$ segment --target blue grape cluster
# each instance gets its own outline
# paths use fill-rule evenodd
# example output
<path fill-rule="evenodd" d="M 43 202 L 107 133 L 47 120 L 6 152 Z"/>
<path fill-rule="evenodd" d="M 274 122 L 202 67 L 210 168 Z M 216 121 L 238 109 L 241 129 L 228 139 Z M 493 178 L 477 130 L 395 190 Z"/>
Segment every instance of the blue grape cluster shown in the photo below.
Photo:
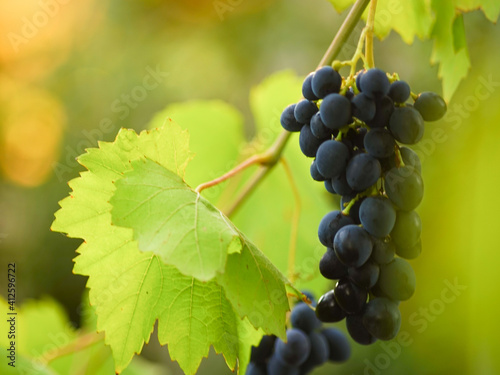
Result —
<path fill-rule="evenodd" d="M 365 346 L 378 340 L 391 340 L 398 333 L 401 322 L 399 302 L 409 299 L 415 291 L 416 277 L 407 259 L 417 258 L 421 251 L 421 220 L 415 210 L 423 198 L 423 186 L 420 161 L 416 153 L 404 145 L 416 144 L 423 137 L 425 121 L 436 121 L 446 113 L 446 105 L 443 99 L 435 93 L 427 92 L 412 96 L 409 85 L 405 81 L 390 78 L 381 69 L 371 69 L 359 72 L 353 80 L 343 79 L 339 73 L 329 66 L 312 73 L 304 80 L 302 91 L 304 99 L 285 108 L 281 117 L 282 128 L 292 132 L 300 132 L 299 145 L 305 156 L 314 158 L 310 168 L 312 179 L 323 182 L 327 191 L 341 196 L 341 208 L 325 215 L 318 226 L 319 241 L 327 248 L 318 268 L 325 278 L 337 281 L 335 287 L 320 298 L 316 308 L 316 316 L 323 322 L 338 322 L 346 318 L 347 329 L 353 340 Z"/>
<path fill-rule="evenodd" d="M 290 316 L 292 328 L 286 331 L 287 339 L 286 343 L 275 336 L 264 336 L 258 346 L 252 348 L 251 359 L 246 374 L 251 375 L 302 375 L 309 374 L 313 369 L 322 365 L 328 361 L 337 363 L 346 361 L 350 357 L 351 351 L 349 343 L 345 335 L 340 331 L 334 328 L 323 328 L 322 323 L 316 316 L 314 310 L 304 302 L 299 302 L 293 309 Z M 305 293 L 315 306 L 314 298 L 310 293 Z"/>

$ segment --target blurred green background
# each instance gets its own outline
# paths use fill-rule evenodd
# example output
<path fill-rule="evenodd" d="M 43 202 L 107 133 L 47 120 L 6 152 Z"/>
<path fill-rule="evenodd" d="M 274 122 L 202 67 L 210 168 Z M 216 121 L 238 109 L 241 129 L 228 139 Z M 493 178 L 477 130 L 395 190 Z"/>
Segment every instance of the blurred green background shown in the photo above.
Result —
<path fill-rule="evenodd" d="M 198 183 L 223 173 L 233 165 L 240 150 L 245 154 L 269 144 L 279 132 L 279 108 L 299 98 L 301 79 L 314 69 L 344 17 L 337 14 L 326 0 L 267 0 L 239 1 L 222 13 L 215 10 L 216 2 L 193 0 L 179 2 L 166 0 L 61 2 L 47 11 L 47 21 L 33 27 L 27 24 L 41 8 L 38 0 L 0 3 L 0 261 L 2 276 L 9 261 L 18 263 L 17 303 L 48 295 L 60 302 L 75 326 L 82 324 L 81 302 L 86 279 L 72 274 L 72 259 L 80 242 L 49 231 L 59 201 L 70 192 L 66 182 L 83 170 L 74 159 L 100 139 L 112 141 L 120 127 L 144 130 L 154 118 L 153 126 L 168 116 L 192 131 L 192 148 L 199 156 L 192 181 Z M 395 342 L 364 347 L 353 345 L 353 358 L 346 364 L 325 366 L 314 374 L 500 374 L 498 334 L 500 309 L 495 297 L 500 259 L 498 248 L 500 166 L 500 117 L 499 28 L 488 22 L 479 10 L 464 16 L 472 68 L 451 101 L 446 119 L 428 125 L 425 139 L 415 147 L 422 159 L 426 196 L 419 210 L 424 224 L 422 255 L 412 263 L 417 273 L 417 293 L 402 305 L 404 348 Z M 296 206 L 283 169 L 279 165 L 232 219 L 286 273 L 290 216 Z M 308 160 L 300 156 L 296 137 L 292 139 L 285 154 L 301 194 L 302 206 L 296 269 L 299 273 L 299 286 L 313 289 L 319 295 L 328 289 L 314 267 L 322 250 L 317 244 L 315 229 L 322 216 L 337 204 L 309 179 Z M 436 67 L 429 64 L 432 42 L 417 40 L 408 47 L 395 32 L 386 39 L 375 43 L 376 66 L 391 72 L 395 71 L 411 84 L 414 92 L 428 90 L 441 91 Z M 153 336 L 143 357 L 163 364 L 158 373 L 182 374 Z M 221 356 L 212 355 L 203 361 L 198 374 L 229 374 Z M 175 102 L 220 99 L 233 107 L 216 102 L 205 104 L 208 117 L 189 115 L 191 106 Z M 225 192 L 207 192 L 207 197 L 226 207 L 231 197 L 230 184 Z M 220 112 L 230 117 L 231 128 L 210 132 L 219 122 Z M 340 57 L 349 58 L 358 36 L 354 33 Z M 220 158 L 223 142 L 232 142 L 227 158 Z M 285 69 L 262 85 L 255 89 L 267 76 Z M 193 133 L 196 128 L 205 130 L 202 137 Z M 30 35 L 13 40 L 12 33 Z M 205 163 L 219 155 L 215 166 Z M 7 296 L 3 275 L 1 295 Z M 273 89 L 291 88 L 282 94 Z"/>

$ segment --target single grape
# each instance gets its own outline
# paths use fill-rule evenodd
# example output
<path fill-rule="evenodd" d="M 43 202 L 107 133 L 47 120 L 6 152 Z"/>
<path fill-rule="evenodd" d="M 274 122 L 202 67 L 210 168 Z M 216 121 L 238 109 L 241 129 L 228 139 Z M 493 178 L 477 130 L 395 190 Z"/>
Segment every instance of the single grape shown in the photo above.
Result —
<path fill-rule="evenodd" d="M 364 146 L 368 154 L 375 158 L 385 158 L 389 157 L 395 153 L 394 148 L 396 144 L 393 135 L 386 129 L 376 128 L 371 130 L 370 130 L 364 138 Z"/>
<path fill-rule="evenodd" d="M 394 259 L 395 253 L 395 246 L 393 242 L 389 239 L 383 239 L 375 237 L 372 237 L 373 247 L 371 259 L 376 263 L 380 265 L 389 263 Z"/>
<path fill-rule="evenodd" d="M 353 98 L 351 102 L 352 104 L 352 115 L 358 119 L 366 123 L 370 121 L 374 118 L 376 111 L 376 107 L 375 102 L 364 93 L 360 93 Z"/>
<path fill-rule="evenodd" d="M 367 305 L 362 318 L 363 324 L 367 331 L 376 338 L 382 340 L 392 340 L 397 334 L 401 325 L 401 316 L 397 304 L 390 300 L 385 298 L 380 298 L 378 297 L 371 300 Z"/>
<path fill-rule="evenodd" d="M 299 145 L 301 150 L 305 156 L 310 157 L 314 157 L 319 147 L 322 143 L 326 141 L 326 139 L 319 139 L 314 136 L 311 131 L 309 125 L 304 125 L 300 132 L 299 141 Z"/>
<path fill-rule="evenodd" d="M 414 271 L 410 264 L 406 260 L 399 258 L 395 258 L 393 261 L 380 267 L 380 274 L 378 284 L 382 291 L 388 295 L 391 299 L 403 301 L 409 299 L 414 294 L 416 286 L 416 279 Z"/>
<path fill-rule="evenodd" d="M 353 223 L 352 219 L 348 215 L 343 215 L 341 211 L 334 210 L 328 213 L 324 216 L 320 222 L 318 229 L 318 236 L 320 241 L 324 246 L 331 247 L 333 243 L 334 238 L 339 229 L 345 226 Z"/>
<path fill-rule="evenodd" d="M 393 82 L 390 86 L 388 96 L 396 103 L 405 103 L 408 99 L 410 96 L 410 91 L 411 93 L 410 87 L 407 82 L 401 80 Z"/>
<path fill-rule="evenodd" d="M 295 120 L 294 112 L 296 105 L 297 104 L 291 104 L 284 109 L 281 115 L 280 122 L 283 128 L 288 131 L 291 132 L 297 132 L 301 130 L 303 125 L 303 124 L 298 123 L 296 119 Z"/>
<path fill-rule="evenodd" d="M 419 173 L 412 166 L 407 166 L 400 168 L 393 168 L 385 174 L 385 191 L 390 200 L 399 208 L 406 211 L 412 211 L 419 205 L 422 200 L 424 191 L 423 181 Z"/>
<path fill-rule="evenodd" d="M 349 267 L 359 267 L 365 263 L 369 258 L 371 254 L 373 246 L 370 235 L 363 229 L 355 225 L 346 225 L 339 229 L 334 238 L 334 247 L 336 255 L 342 263 Z"/>
<path fill-rule="evenodd" d="M 418 111 L 410 106 L 400 107 L 395 109 L 390 118 L 389 123 L 389 129 L 396 140 L 404 144 L 415 144 L 422 139 L 424 132 L 424 120 Z"/>
<path fill-rule="evenodd" d="M 309 333 L 309 337 L 311 344 L 311 351 L 309 356 L 305 363 L 300 367 L 301 373 L 302 375 L 311 371 L 316 367 L 320 366 L 328 361 L 329 355 L 329 345 L 324 335 L 316 332 Z"/>
<path fill-rule="evenodd" d="M 361 223 L 366 231 L 373 236 L 382 237 L 389 235 L 394 226 L 396 219 L 396 212 L 388 198 L 381 196 L 374 197 L 369 197 L 363 201 L 360 207 L 359 215 L 360 217 Z"/>
<path fill-rule="evenodd" d="M 355 82 L 357 90 L 360 92 L 362 91 L 360 81 L 361 83 L 362 76 L 366 71 L 367 70 L 362 70 L 357 73 Z"/>
<path fill-rule="evenodd" d="M 372 288 L 377 282 L 379 277 L 380 269 L 379 265 L 368 260 L 365 264 L 358 268 L 352 267 L 348 269 L 348 275 L 350 280 L 355 284 L 362 288 L 368 290 Z"/>
<path fill-rule="evenodd" d="M 321 333 L 326 339 L 328 343 L 329 347 L 329 360 L 333 362 L 343 362 L 348 360 L 351 354 L 351 348 L 348 340 L 344 334 L 340 330 L 333 328 L 327 328 L 321 331 Z"/>
<path fill-rule="evenodd" d="M 363 319 L 363 313 L 358 314 L 350 315 L 346 317 L 346 327 L 352 339 L 356 342 L 362 345 L 370 345 L 374 343 L 377 339 L 371 334 L 368 331 L 364 326 L 362 321 Z"/>
<path fill-rule="evenodd" d="M 331 323 L 340 321 L 344 319 L 346 315 L 339 305 L 335 298 L 333 289 L 323 295 L 318 301 L 315 312 L 318 319 L 323 322 L 327 323 Z"/>
<path fill-rule="evenodd" d="M 418 156 L 412 149 L 406 147 L 402 147 L 401 146 L 400 151 L 403 161 L 405 165 L 410 166 L 414 168 L 419 172 L 417 173 L 421 173 L 421 162 Z"/>
<path fill-rule="evenodd" d="M 320 106 L 320 113 L 321 119 L 325 125 L 327 127 L 333 130 L 337 130 L 340 129 L 348 124 L 351 118 L 351 102 L 345 97 L 341 95 L 333 93 L 326 96 Z"/>
<path fill-rule="evenodd" d="M 298 123 L 307 124 L 310 122 L 313 115 L 318 112 L 318 108 L 315 103 L 305 99 L 303 99 L 296 104 L 294 111 L 294 115 Z"/>
<path fill-rule="evenodd" d="M 304 332 L 308 334 L 321 326 L 321 322 L 317 318 L 314 310 L 304 303 L 300 303 L 293 308 L 290 316 L 290 320 L 293 328 L 299 329 Z"/>
<path fill-rule="evenodd" d="M 312 79 L 314 75 L 314 72 L 311 72 L 305 79 L 303 83 L 302 90 L 302 94 L 304 98 L 311 101 L 315 101 L 319 99 L 314 93 L 312 90 Z"/>
<path fill-rule="evenodd" d="M 317 169 L 316 163 L 314 160 L 311 164 L 310 169 L 310 173 L 313 180 L 318 181 L 325 181 L 325 177 L 321 175 Z"/>
<path fill-rule="evenodd" d="M 331 178 L 343 173 L 346 168 L 349 157 L 349 150 L 343 143 L 335 140 L 327 140 L 321 144 L 317 150 L 316 157 L 317 169 L 325 178 Z"/>
<path fill-rule="evenodd" d="M 276 336 L 272 335 L 264 335 L 261 340 L 257 347 L 252 347 L 251 354 L 251 361 L 257 364 L 265 364 L 268 358 L 272 355 L 276 339 Z"/>
<path fill-rule="evenodd" d="M 248 375 L 267 375 L 267 373 L 265 369 L 265 364 L 263 365 L 259 365 L 252 362 L 250 362 L 247 367 L 245 374 Z"/>
<path fill-rule="evenodd" d="M 312 79 L 312 85 L 311 83 L 312 90 L 316 97 L 321 98 L 325 98 L 328 94 L 337 93 L 340 91 L 341 86 L 342 82 L 342 78 L 339 73 L 329 66 L 324 66 L 316 71 Z"/>
<path fill-rule="evenodd" d="M 332 177 L 332 185 L 337 194 L 342 195 L 350 195 L 354 193 L 352 189 L 347 182 L 346 176 L 345 173 L 342 173 L 336 177 Z"/>
<path fill-rule="evenodd" d="M 360 83 L 361 91 L 369 97 L 374 99 L 385 95 L 389 92 L 390 84 L 389 80 L 385 72 L 377 68 L 373 68 L 368 70 L 362 75 L 360 79 Z"/>
<path fill-rule="evenodd" d="M 419 111 L 425 121 L 434 121 L 438 120 L 444 116 L 447 110 L 447 106 L 445 101 L 440 96 L 433 92 L 424 92 L 419 95 L 414 104 L 415 110 Z"/>
<path fill-rule="evenodd" d="M 355 191 L 363 191 L 375 184 L 381 175 L 381 166 L 379 161 L 368 154 L 363 153 L 355 156 L 348 162 L 346 169 L 346 176 L 349 186 Z"/>
<path fill-rule="evenodd" d="M 321 275 L 327 279 L 335 280 L 343 277 L 347 275 L 347 267 L 341 263 L 336 254 L 333 248 L 329 247 L 328 246 L 327 250 L 320 261 L 319 266 L 320 271 Z"/>
<path fill-rule="evenodd" d="M 387 96 L 382 97 L 375 100 L 375 104 L 376 108 L 375 115 L 372 120 L 371 120 L 366 124 L 372 128 L 383 128 L 388 126 L 390 118 L 394 110 L 394 103 L 391 98 Z"/>
<path fill-rule="evenodd" d="M 422 249 L 422 244 L 420 238 L 414 245 L 408 246 L 397 246 L 396 248 L 396 252 L 401 258 L 408 259 L 414 259 L 418 257 L 421 253 Z"/>
<path fill-rule="evenodd" d="M 286 331 L 287 343 L 278 338 L 275 344 L 275 354 L 277 354 L 279 359 L 288 365 L 296 367 L 302 365 L 308 357 L 310 353 L 310 342 L 308 337 L 305 333 L 298 329 L 290 329 Z"/>
<path fill-rule="evenodd" d="M 396 217 L 395 225 L 391 232 L 391 237 L 396 247 L 410 247 L 416 244 L 420 238 L 422 230 L 422 225 L 420 217 L 417 212 L 413 211 L 405 212 L 407 211 L 398 211 Z"/>
<path fill-rule="evenodd" d="M 299 375 L 300 371 L 298 367 L 292 366 L 288 364 L 282 359 L 278 353 L 274 353 L 269 360 L 267 364 L 267 375 Z"/>
<path fill-rule="evenodd" d="M 321 119 L 319 111 L 318 113 L 314 114 L 310 122 L 311 131 L 313 135 L 320 139 L 330 138 L 332 134 L 332 130 L 326 127 L 323 123 Z"/>
<path fill-rule="evenodd" d="M 346 278 L 343 278 L 338 281 L 334 289 L 335 298 L 340 307 L 348 314 L 354 314 L 360 312 L 363 308 L 366 302 L 368 295 L 366 290 L 356 285 Z"/>

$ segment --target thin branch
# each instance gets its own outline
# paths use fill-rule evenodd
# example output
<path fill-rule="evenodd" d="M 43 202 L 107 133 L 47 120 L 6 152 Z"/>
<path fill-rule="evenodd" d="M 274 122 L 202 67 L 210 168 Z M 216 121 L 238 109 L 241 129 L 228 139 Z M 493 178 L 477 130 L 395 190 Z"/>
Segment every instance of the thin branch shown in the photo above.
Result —
<path fill-rule="evenodd" d="M 47 364 L 52 361 L 58 358 L 80 351 L 104 339 L 104 335 L 96 332 L 91 332 L 79 336 L 76 340 L 71 342 L 67 345 L 59 348 L 53 352 L 50 352 L 50 354 L 45 355 L 40 358 L 43 362 Z"/>
<path fill-rule="evenodd" d="M 366 58 L 366 64 L 368 69 L 375 67 L 374 58 L 373 46 L 374 24 L 376 8 L 377 4 L 377 0 L 371 0 L 370 6 L 368 11 L 368 15 L 366 27 L 367 31 L 366 36 L 365 52 Z"/>

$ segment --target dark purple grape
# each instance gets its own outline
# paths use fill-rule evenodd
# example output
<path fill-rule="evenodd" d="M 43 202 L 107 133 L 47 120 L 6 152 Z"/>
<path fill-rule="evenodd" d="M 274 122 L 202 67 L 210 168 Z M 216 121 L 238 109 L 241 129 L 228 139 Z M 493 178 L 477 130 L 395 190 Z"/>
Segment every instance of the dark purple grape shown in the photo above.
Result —
<path fill-rule="evenodd" d="M 392 83 L 390 86 L 388 95 L 394 102 L 399 103 L 405 103 L 408 99 L 410 96 L 410 91 L 411 93 L 410 87 L 407 82 L 400 80 Z"/>
<path fill-rule="evenodd" d="M 368 295 L 366 290 L 356 285 L 346 278 L 343 278 L 338 281 L 334 289 L 335 298 L 340 307 L 348 314 L 355 314 L 360 312 L 363 308 L 366 302 Z"/>
<path fill-rule="evenodd" d="M 313 76 L 311 86 L 312 90 L 316 97 L 321 98 L 325 98 L 328 94 L 337 93 L 340 91 L 341 86 L 342 82 L 342 78 L 339 73 L 329 66 L 324 66 L 316 71 Z"/>
<path fill-rule="evenodd" d="M 303 125 L 303 124 L 298 123 L 296 119 L 295 120 L 294 112 L 296 105 L 297 104 L 291 104 L 284 109 L 281 115 L 280 122 L 283 128 L 288 131 L 291 132 L 297 132 L 301 130 Z"/>
<path fill-rule="evenodd" d="M 334 295 L 334 291 L 332 290 L 323 295 L 319 300 L 315 310 L 317 318 L 321 321 L 325 323 L 332 323 L 340 321 L 344 319 L 346 315 L 344 311 L 340 307 L 337 302 Z"/>
<path fill-rule="evenodd" d="M 425 121 L 436 121 L 443 117 L 447 111 L 447 107 L 446 103 L 442 97 L 433 92 L 424 92 L 419 95 L 414 104 L 415 110 L 419 111 Z"/>
<path fill-rule="evenodd" d="M 373 247 L 370 235 L 362 228 L 356 225 L 346 225 L 338 230 L 334 238 L 334 247 L 336 255 L 342 263 L 349 267 L 359 267 L 365 263 L 370 257 Z"/>
<path fill-rule="evenodd" d="M 340 262 L 332 247 L 328 247 L 327 250 L 320 261 L 319 266 L 320 272 L 322 275 L 324 277 L 332 280 L 339 279 L 347 275 L 348 270 L 346 266 Z"/>

